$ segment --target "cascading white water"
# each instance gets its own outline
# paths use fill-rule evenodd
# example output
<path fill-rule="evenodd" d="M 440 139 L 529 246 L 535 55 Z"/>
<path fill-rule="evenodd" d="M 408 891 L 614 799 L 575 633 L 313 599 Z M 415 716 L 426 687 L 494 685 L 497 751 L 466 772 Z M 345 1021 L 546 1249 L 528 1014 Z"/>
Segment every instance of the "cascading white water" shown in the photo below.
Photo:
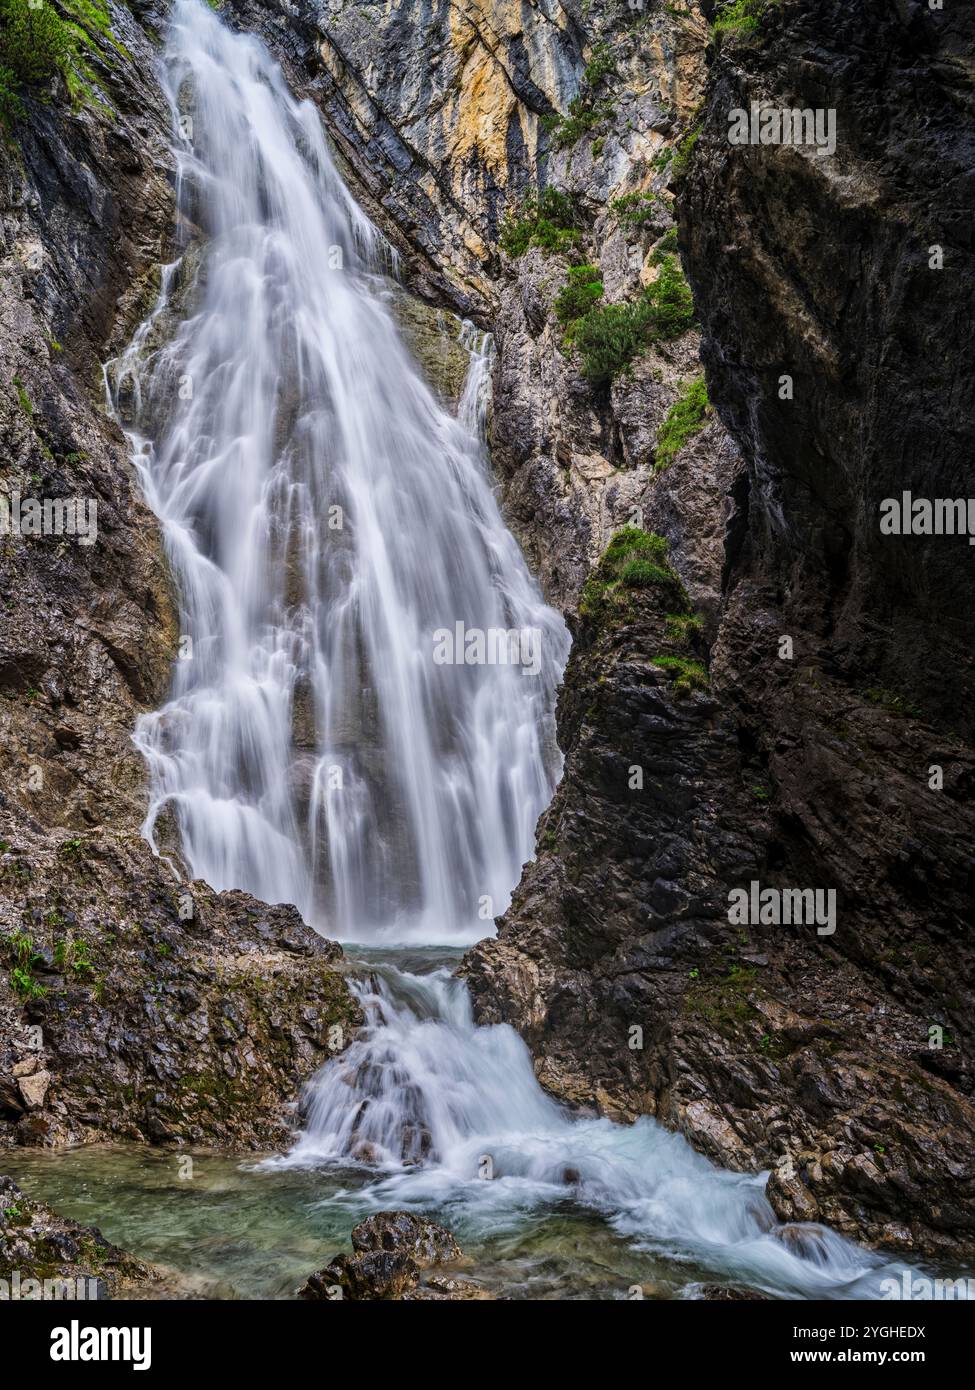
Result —
<path fill-rule="evenodd" d="M 483 404 L 483 371 L 472 372 L 459 421 L 441 407 L 410 361 L 378 289 L 382 244 L 335 171 L 315 109 L 292 98 L 277 67 L 256 39 L 232 34 L 200 0 L 178 0 L 166 52 L 165 80 L 179 129 L 179 199 L 186 223 L 204 232 L 190 314 L 167 346 L 154 351 L 145 332 L 108 375 L 164 532 L 182 598 L 185 659 L 177 662 L 171 701 L 139 724 L 136 738 L 152 769 L 149 838 L 164 807 L 174 809 L 189 870 L 218 888 L 241 887 L 266 900 L 295 902 L 306 918 L 342 939 L 474 940 L 506 905 L 534 842 L 534 827 L 559 775 L 552 706 L 570 642 L 561 618 L 545 605 L 499 512 L 476 427 Z M 441 664 L 458 626 L 486 636 L 482 653 L 459 643 L 460 664 Z M 166 275 L 156 319 L 169 310 L 175 276 Z M 463 664 L 467 650 L 488 664 Z"/>
<path fill-rule="evenodd" d="M 562 621 L 543 603 L 496 505 L 481 439 L 488 406 L 491 340 L 464 326 L 472 366 L 456 420 L 439 405 L 412 365 L 386 308 L 379 239 L 338 178 L 312 106 L 294 101 L 262 44 L 230 32 L 201 0 L 176 0 L 164 64 L 179 142 L 179 195 L 186 222 L 206 237 L 164 272 L 158 307 L 105 378 L 163 532 L 181 593 L 183 632 L 193 641 L 164 709 L 140 721 L 136 737 L 151 769 L 150 840 L 162 809 L 173 807 L 189 871 L 219 888 L 242 887 L 267 900 L 295 902 L 309 920 L 344 940 L 465 941 L 505 907 L 560 769 L 551 715 L 569 641 Z M 377 964 L 356 985 L 369 1021 L 361 1036 L 313 1082 L 306 1134 L 281 1164 L 362 1164 L 362 1203 L 477 1213 L 486 1227 L 567 1198 L 598 1213 L 635 1243 L 786 1296 L 875 1297 L 884 1262 L 820 1227 L 778 1227 L 756 1177 L 723 1173 L 648 1118 L 630 1127 L 571 1116 L 538 1087 L 526 1047 L 510 1027 L 475 1027 L 465 986 L 442 971 L 420 975 Z M 538 671 L 513 664 L 437 665 L 433 634 L 461 622 L 469 630 L 539 632 Z M 167 322 L 188 307 L 189 314 L 163 347 Z"/>
<path fill-rule="evenodd" d="M 526 1045 L 509 1026 L 476 1027 L 466 987 L 442 968 L 422 976 L 380 963 L 356 987 L 368 1023 L 345 1053 L 321 1072 L 309 1088 L 307 1129 L 291 1154 L 273 1166 L 356 1161 L 379 1173 L 355 1198 L 376 1210 L 404 1207 L 440 1212 L 448 1223 L 461 1223 L 476 1236 L 515 1225 L 534 1209 L 544 1210 L 568 1199 L 598 1214 L 635 1245 L 717 1278 L 751 1285 L 778 1296 L 841 1299 L 878 1298 L 888 1277 L 899 1287 L 905 1266 L 861 1248 L 820 1225 L 779 1224 L 763 1192 L 766 1176 L 723 1172 L 651 1118 L 626 1126 L 571 1114 L 540 1090 Z"/>

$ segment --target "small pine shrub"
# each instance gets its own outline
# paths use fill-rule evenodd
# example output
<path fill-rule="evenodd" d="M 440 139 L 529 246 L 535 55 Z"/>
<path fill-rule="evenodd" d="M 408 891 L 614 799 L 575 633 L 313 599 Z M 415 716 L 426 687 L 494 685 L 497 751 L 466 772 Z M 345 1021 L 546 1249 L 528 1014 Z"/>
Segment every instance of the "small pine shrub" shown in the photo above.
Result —
<path fill-rule="evenodd" d="M 678 251 L 678 232 L 676 226 L 671 226 L 656 245 L 652 259 L 654 264 L 660 264 L 665 256 Z"/>
<path fill-rule="evenodd" d="M 701 132 L 701 128 L 697 127 L 686 135 L 679 143 L 674 153 L 670 166 L 670 179 L 672 183 L 685 176 L 688 170 L 693 152 Z"/>
<path fill-rule="evenodd" d="M 573 325 L 596 305 L 603 295 L 603 284 L 598 267 L 589 265 L 569 267 L 567 283 L 559 292 L 554 303 L 554 309 L 557 320 L 567 331 L 567 339 L 571 339 Z"/>
<path fill-rule="evenodd" d="M 609 304 L 593 308 L 574 325 L 573 339 L 580 358 L 582 373 L 593 387 L 600 388 L 609 385 L 616 376 L 625 369 L 642 348 L 645 343 L 638 306 L 629 304 Z"/>
<path fill-rule="evenodd" d="M 610 304 L 593 307 L 574 325 L 573 340 L 580 357 L 582 373 L 594 388 L 603 388 L 628 366 L 637 355 L 653 342 L 675 338 L 692 326 L 694 320 L 692 295 L 674 257 L 664 256 L 657 280 L 645 289 L 639 299 L 631 304 Z"/>
<path fill-rule="evenodd" d="M 0 115 L 6 121 L 22 113 L 20 93 L 26 89 L 37 89 L 47 85 L 58 73 L 65 75 L 72 55 L 72 38 L 70 30 L 50 4 L 45 3 L 33 9 L 26 0 L 0 0 Z"/>
<path fill-rule="evenodd" d="M 552 130 L 556 147 L 560 149 L 566 148 L 576 143 L 584 135 L 612 114 L 612 106 L 608 102 L 593 106 L 587 103 L 584 98 L 576 96 L 569 102 L 568 115 L 549 127 Z"/>
<path fill-rule="evenodd" d="M 29 0 L 0 0 L 0 124 L 9 125 L 13 119 L 23 114 L 22 94 L 29 91 L 36 97 L 60 74 L 73 104 L 88 103 L 101 106 L 92 88 L 95 76 L 86 59 L 86 50 L 95 48 L 94 35 L 102 35 L 124 58 L 129 56 L 123 46 L 113 38 L 110 13 L 104 0 L 60 0 L 65 18 L 46 0 L 31 4 Z"/>
<path fill-rule="evenodd" d="M 610 208 L 622 226 L 630 228 L 639 228 L 652 219 L 657 209 L 657 199 L 653 193 L 643 191 L 628 193 L 610 201 Z"/>
<path fill-rule="evenodd" d="M 586 86 L 593 90 L 608 76 L 616 73 L 616 63 L 609 45 L 604 41 L 599 41 L 594 45 L 591 59 L 584 69 L 583 74 L 583 81 Z"/>
<path fill-rule="evenodd" d="M 665 255 L 660 263 L 660 271 L 656 280 L 644 291 L 644 312 L 654 337 L 669 340 L 679 336 L 694 324 L 693 300 L 690 289 L 675 258 L 671 255 Z"/>
<path fill-rule="evenodd" d="M 516 259 L 533 246 L 551 253 L 568 251 L 579 241 L 578 216 L 574 201 L 570 196 L 550 186 L 539 195 L 526 200 L 517 216 L 511 215 L 504 221 L 500 234 L 500 244 L 507 255 Z"/>
<path fill-rule="evenodd" d="M 694 379 L 687 384 L 671 407 L 659 430 L 655 455 L 655 471 L 660 472 L 666 468 L 688 440 L 703 428 L 710 410 L 705 381 L 703 375 Z"/>
<path fill-rule="evenodd" d="M 595 103 L 595 94 L 606 78 L 616 73 L 616 63 L 609 46 L 605 41 L 599 41 L 594 46 L 591 59 L 583 71 L 580 93 L 571 100 L 565 118 L 551 113 L 542 117 L 541 125 L 552 134 L 555 146 L 561 149 L 571 146 L 603 120 L 612 114 L 613 108 L 610 102 Z"/>

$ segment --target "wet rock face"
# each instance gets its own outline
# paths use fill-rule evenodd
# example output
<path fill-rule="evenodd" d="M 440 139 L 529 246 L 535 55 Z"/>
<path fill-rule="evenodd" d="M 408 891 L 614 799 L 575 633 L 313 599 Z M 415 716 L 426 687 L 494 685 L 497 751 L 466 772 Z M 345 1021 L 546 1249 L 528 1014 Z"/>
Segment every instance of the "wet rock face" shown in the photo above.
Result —
<path fill-rule="evenodd" d="M 466 1301 L 493 1297 L 473 1281 L 455 1277 L 443 1267 L 469 1263 L 451 1233 L 442 1227 L 406 1211 L 378 1213 L 356 1226 L 351 1234 L 354 1255 L 339 1255 L 322 1270 L 310 1277 L 297 1296 L 312 1301 Z"/>
<path fill-rule="evenodd" d="M 958 324 L 971 248 L 955 212 L 961 176 L 936 193 L 939 140 L 949 169 L 965 167 L 965 122 L 948 117 L 969 85 L 958 58 L 967 18 L 941 27 L 917 7 L 787 4 L 771 7 L 757 42 L 726 40 L 711 69 L 700 137 L 678 200 L 681 251 L 695 292 L 711 398 L 745 461 L 722 471 L 723 446 L 698 435 L 666 473 L 641 489 L 644 520 L 671 540 L 671 561 L 706 620 L 710 690 L 676 701 L 654 657 L 666 652 L 666 597 L 649 589 L 616 613 L 582 613 L 558 711 L 566 775 L 539 829 L 538 851 L 493 942 L 481 943 L 466 961 L 479 1018 L 514 1022 L 533 1048 L 540 1081 L 568 1101 L 623 1117 L 652 1112 L 727 1167 L 773 1169 L 767 1195 L 783 1220 L 820 1220 L 869 1243 L 959 1257 L 975 1246 L 972 1216 L 973 1074 L 968 1060 L 973 964 L 970 932 L 973 758 L 965 693 L 970 676 L 968 547 L 950 537 L 880 537 L 879 501 L 906 486 L 935 498 L 965 494 L 961 459 L 970 453 L 963 326 Z M 836 160 L 824 164 L 804 151 L 730 146 L 727 111 L 759 95 L 782 105 L 837 105 L 840 137 Z M 598 528 L 567 490 L 556 496 L 534 444 L 519 459 L 509 450 L 529 551 L 532 488 L 558 541 L 537 544 L 542 573 L 559 552 L 583 572 Z M 837 931 L 729 922 L 729 891 L 750 882 L 836 891 Z M 654 384 L 637 371 L 632 406 L 614 385 L 611 406 L 639 457 L 642 418 L 654 417 Z M 877 69 L 892 51 L 902 100 L 892 127 Z M 938 279 L 922 250 L 943 241 L 956 279 Z M 942 409 L 955 422 L 946 441 L 929 429 Z M 778 399 L 780 374 L 794 376 L 794 401 Z M 584 391 L 571 395 L 576 420 L 593 408 Z M 920 160 L 899 123 L 924 132 Z M 532 326 L 532 294 L 522 292 L 523 323 Z M 502 331 L 521 334 L 516 310 Z"/>
<path fill-rule="evenodd" d="M 712 689 L 678 697 L 657 658 L 673 656 L 665 621 L 674 599 L 651 590 L 632 596 L 622 608 L 582 618 L 557 710 L 566 773 L 539 827 L 537 852 L 494 939 L 483 942 L 466 957 L 465 970 L 481 1022 L 511 1022 L 529 1043 L 540 1082 L 558 1098 L 624 1120 L 653 1113 L 724 1167 L 772 1170 L 767 1195 L 783 1220 L 818 1220 L 867 1243 L 958 1257 L 975 1246 L 971 1154 L 975 1123 L 965 1037 L 969 958 L 960 938 L 965 830 L 959 840 L 955 884 L 942 874 L 936 914 L 924 894 L 909 908 L 896 890 L 870 892 L 906 862 L 901 817 L 914 813 L 916 869 L 939 839 L 950 856 L 949 827 L 915 789 L 910 775 L 926 734 L 822 681 L 794 682 L 767 697 L 794 712 L 798 729 L 821 729 L 823 742 L 782 743 L 782 764 L 762 759 L 761 732 L 728 697 L 727 674 L 712 662 Z M 768 886 L 841 882 L 836 934 L 820 937 L 814 926 L 738 926 L 729 921 L 729 892 L 754 880 Z M 883 760 L 842 780 L 840 769 L 878 748 Z M 816 858 L 813 836 L 846 852 Z M 931 1048 L 931 1022 L 943 1022 L 944 1048 Z"/>
<path fill-rule="evenodd" d="M 130 738 L 136 715 L 164 693 L 177 636 L 174 602 L 155 520 L 143 501 L 124 440 L 105 413 L 99 364 L 124 344 L 152 299 L 158 263 L 164 258 L 172 216 L 167 110 L 151 76 L 154 50 L 125 7 L 119 7 L 117 36 L 133 56 L 101 71 L 114 116 L 85 107 L 74 115 L 63 90 L 48 103 L 28 102 L 27 116 L 15 126 L 13 145 L 0 147 L 0 488 L 7 509 L 24 502 L 81 501 L 87 535 L 18 533 L 10 526 L 0 536 L 0 574 L 5 606 L 0 642 L 0 738 L 4 758 L 3 806 L 12 819 L 64 826 L 95 824 L 110 818 L 133 819 L 141 813 L 141 765 Z"/>
<path fill-rule="evenodd" d="M 28 1197 L 12 1179 L 0 1175 L 0 1301 L 48 1299 L 92 1299 L 144 1297 L 155 1288 L 157 1293 L 163 1279 L 160 1272 L 106 1241 L 97 1228 L 89 1228 L 56 1215 L 49 1207 Z"/>
<path fill-rule="evenodd" d="M 295 1107 L 301 1083 L 350 1042 L 362 1017 L 337 968 L 342 950 L 304 925 L 294 907 L 263 905 L 242 892 L 216 894 L 203 883 L 179 884 L 134 833 L 127 837 L 97 833 L 63 840 L 55 849 L 43 838 L 3 855 L 0 948 L 3 958 L 3 1028 L 0 1032 L 0 1144 L 50 1144 L 117 1138 L 251 1148 L 280 1145 L 297 1125 Z"/>
<path fill-rule="evenodd" d="M 730 582 L 748 576 L 779 591 L 784 632 L 802 631 L 808 654 L 828 643 L 832 663 L 851 684 L 888 688 L 934 721 L 970 738 L 973 727 L 972 623 L 975 570 L 965 536 L 881 535 L 880 503 L 909 489 L 916 499 L 968 497 L 975 432 L 969 305 L 975 288 L 972 74 L 975 17 L 970 6 L 786 0 L 764 13 L 759 34 L 723 42 L 714 61 L 690 173 L 680 194 L 681 248 L 703 326 L 703 354 L 712 395 L 748 459 L 747 524 Z M 835 112 L 835 156 L 811 148 L 728 144 L 729 112 L 753 102 Z M 792 377 L 792 399 L 780 399 L 781 375 Z"/>

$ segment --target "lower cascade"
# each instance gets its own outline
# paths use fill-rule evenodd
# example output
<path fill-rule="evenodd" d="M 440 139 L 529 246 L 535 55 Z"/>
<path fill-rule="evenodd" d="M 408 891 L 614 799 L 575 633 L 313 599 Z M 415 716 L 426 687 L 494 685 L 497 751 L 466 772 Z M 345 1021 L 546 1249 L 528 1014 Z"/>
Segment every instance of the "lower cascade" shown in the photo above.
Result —
<path fill-rule="evenodd" d="M 876 1298 L 904 1272 L 904 1261 L 890 1262 L 819 1225 L 779 1224 L 763 1193 L 765 1176 L 724 1172 L 648 1116 L 629 1126 L 573 1115 L 543 1092 L 536 1079 L 527 1047 L 509 1025 L 476 1026 L 465 984 L 440 965 L 420 973 L 382 962 L 367 971 L 355 988 L 368 1020 L 358 1039 L 308 1086 L 307 1130 L 288 1157 L 270 1161 L 273 1167 L 357 1163 L 377 1172 L 356 1197 L 376 1210 L 392 1207 L 443 1212 L 443 1219 L 479 1234 L 502 1229 L 568 1200 L 594 1212 L 639 1250 L 665 1255 L 711 1275 L 751 1285 L 783 1298 Z"/>
<path fill-rule="evenodd" d="M 465 326 L 472 367 L 455 418 L 422 381 L 396 331 L 382 241 L 340 180 L 312 105 L 294 101 L 277 67 L 256 38 L 232 34 L 202 0 L 177 0 L 164 60 L 179 155 L 179 198 L 184 228 L 203 231 L 164 272 L 158 304 L 126 353 L 105 371 L 112 403 L 129 436 L 147 497 L 160 519 L 181 596 L 181 653 L 168 703 L 140 721 L 135 738 L 151 769 L 151 802 L 144 833 L 161 852 L 171 822 L 191 877 L 297 906 L 307 921 L 362 951 L 354 986 L 367 1020 L 361 1035 L 308 1086 L 306 1128 L 292 1152 L 265 1165 L 277 1169 L 335 1166 L 358 1173 L 360 1204 L 437 1211 L 481 1230 L 501 1229 L 564 1201 L 594 1213 L 636 1248 L 786 1297 L 875 1297 L 892 1266 L 823 1227 L 778 1224 L 763 1194 L 764 1176 L 723 1172 L 649 1117 L 627 1126 L 571 1113 L 540 1089 L 525 1045 L 509 1026 L 476 1027 L 466 987 L 431 948 L 473 942 L 507 906 L 560 772 L 553 704 L 570 645 L 564 622 L 544 601 L 497 506 L 483 441 L 490 375 L 490 339 Z M 405 942 L 413 948 L 408 960 L 385 949 Z"/>

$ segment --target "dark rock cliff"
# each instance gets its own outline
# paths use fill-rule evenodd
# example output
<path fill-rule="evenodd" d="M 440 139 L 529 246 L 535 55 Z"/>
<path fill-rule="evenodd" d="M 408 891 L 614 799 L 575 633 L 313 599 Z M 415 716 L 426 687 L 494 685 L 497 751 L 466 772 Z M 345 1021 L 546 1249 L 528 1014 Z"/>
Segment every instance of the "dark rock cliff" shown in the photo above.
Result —
<path fill-rule="evenodd" d="M 937 15 L 918 5 L 785 3 L 768 8 L 758 28 L 715 41 L 689 169 L 676 178 L 681 255 L 695 293 L 711 400 L 741 450 L 746 468 L 730 478 L 706 455 L 713 511 L 728 518 L 713 583 L 721 595 L 707 658 L 711 689 L 674 701 L 657 661 L 672 600 L 652 590 L 583 614 L 558 711 L 567 771 L 498 939 L 475 948 L 467 968 L 481 1018 L 514 1022 L 532 1044 L 541 1081 L 560 1096 L 622 1115 L 654 1112 L 726 1165 L 772 1168 L 768 1194 L 783 1218 L 820 1219 L 869 1242 L 947 1253 L 972 1249 L 975 1115 L 971 1102 L 973 758 L 970 731 L 972 553 L 964 538 L 881 536 L 878 507 L 886 496 L 965 497 L 972 439 L 970 355 L 972 107 L 970 14 Z M 729 145 L 728 112 L 756 98 L 784 106 L 836 107 L 839 133 L 835 158 L 797 149 Z M 731 926 L 727 894 L 750 884 L 831 889 L 837 893 L 836 933 L 820 936 L 815 927 Z M 684 574 L 687 542 L 676 535 L 671 561 Z M 944 270 L 927 268 L 932 246 L 943 246 Z M 778 398 L 781 375 L 793 376 L 793 400 Z M 687 492 L 672 471 L 662 477 L 679 500 Z"/>

